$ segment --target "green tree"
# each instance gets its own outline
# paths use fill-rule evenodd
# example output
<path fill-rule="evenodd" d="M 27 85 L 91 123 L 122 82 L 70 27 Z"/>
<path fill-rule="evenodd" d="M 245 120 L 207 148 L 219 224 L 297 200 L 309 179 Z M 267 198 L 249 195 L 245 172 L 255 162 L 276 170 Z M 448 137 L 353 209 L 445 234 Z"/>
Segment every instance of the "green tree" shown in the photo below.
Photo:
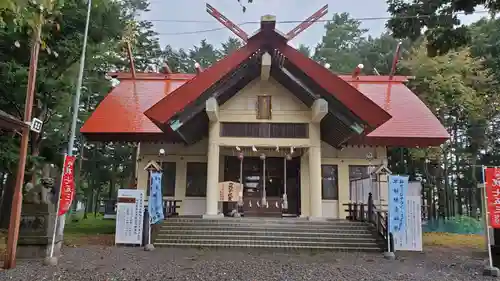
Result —
<path fill-rule="evenodd" d="M 414 41 L 424 35 L 427 42 L 427 53 L 432 56 L 443 54 L 451 50 L 468 44 L 470 40 L 469 28 L 458 19 L 458 13 L 472 14 L 482 5 L 493 14 L 499 11 L 500 5 L 500 1 L 496 0 L 490 1 L 483 0 L 465 1 L 443 0 L 431 0 L 425 1 L 413 0 L 409 1 L 393 0 L 386 0 L 389 6 L 388 10 L 392 17 L 387 24 L 388 28 L 392 31 L 395 37 L 400 38 L 408 38 Z"/>
<path fill-rule="evenodd" d="M 490 72 L 484 69 L 483 61 L 470 55 L 470 50 L 466 48 L 456 51 L 451 51 L 442 56 L 432 57 L 427 57 L 427 49 L 424 43 L 416 49 L 402 64 L 416 77 L 409 84 L 410 88 L 421 98 L 440 120 L 452 136 L 451 140 L 441 147 L 435 148 L 412 150 L 409 154 L 420 164 L 420 171 L 427 180 L 428 203 L 431 209 L 428 211 L 436 217 L 450 217 L 462 212 L 465 204 L 469 210 L 471 215 L 475 215 L 476 209 L 479 207 L 475 190 L 467 189 L 462 185 L 474 186 L 478 182 L 474 171 L 479 160 L 480 150 L 484 148 L 486 139 L 477 137 L 485 134 L 487 126 L 494 110 L 491 105 L 498 103 L 498 96 L 489 94 L 494 89 Z M 468 173 L 471 177 L 468 183 L 462 180 L 463 175 Z M 465 189 L 469 193 L 464 195 Z M 464 199 L 467 194 L 468 198 Z"/>
<path fill-rule="evenodd" d="M 303 54 L 308 57 L 311 57 L 312 55 L 312 51 L 310 47 L 303 44 L 300 44 L 297 50 Z"/>
<path fill-rule="evenodd" d="M 72 96 L 74 92 L 86 15 L 87 5 L 83 0 L 67 0 L 62 8 L 53 14 L 55 20 L 44 24 L 42 50 L 39 61 L 35 100 L 34 115 L 45 122 L 41 134 L 31 134 L 30 143 L 30 159 L 40 161 L 40 166 L 44 163 L 61 164 L 62 153 L 67 146 Z M 137 0 L 124 1 L 94 0 L 92 9 L 87 54 L 86 71 L 84 77 L 84 86 L 81 99 L 89 102 L 81 102 L 79 121 L 80 126 L 88 115 L 87 111 L 92 111 L 110 89 L 110 82 L 105 80 L 104 73 L 115 70 L 125 69 L 129 65 L 122 45 L 127 27 L 140 9 L 147 9 L 147 1 Z M 19 28 L 9 28 L 15 23 L 7 23 L 8 27 L 0 29 L 0 39 L 6 48 L 0 48 L 0 78 L 3 82 L 3 86 L 0 90 L 0 108 L 18 117 L 22 116 L 27 75 L 31 25 L 28 21 Z M 136 57 L 138 70 L 146 70 L 159 62 L 158 58 L 160 49 L 151 29 L 151 24 L 146 22 L 138 22 L 134 30 L 135 40 L 133 46 L 138 55 Z M 17 161 L 16 149 L 18 139 L 16 135 L 0 132 L 1 154 L 9 159 L 0 166 L 0 172 L 3 178 L 7 177 L 2 207 L 2 218 L 8 218 L 10 207 L 8 203 L 11 193 L 7 192 L 12 186 L 12 180 L 15 176 L 14 165 Z M 29 175 L 34 175 L 38 170 L 31 160 L 29 167 Z M 76 145 L 80 149 L 83 144 L 80 138 Z M 106 157 L 112 159 L 117 155 L 107 153 Z M 126 172 L 127 169 L 115 169 Z"/>
<path fill-rule="evenodd" d="M 242 43 L 239 39 L 231 37 L 226 41 L 227 42 L 222 43 L 222 49 L 220 52 L 222 56 L 226 56 L 230 54 L 241 47 L 242 47 Z"/>
<path fill-rule="evenodd" d="M 321 42 L 317 46 L 313 58 L 316 61 L 322 64 L 330 64 L 332 71 L 339 73 L 349 73 L 361 62 L 357 48 L 366 40 L 364 35 L 368 30 L 360 28 L 361 22 L 350 17 L 349 13 L 335 13 L 332 18 L 332 20 L 325 24 L 326 33 L 323 37 Z"/>

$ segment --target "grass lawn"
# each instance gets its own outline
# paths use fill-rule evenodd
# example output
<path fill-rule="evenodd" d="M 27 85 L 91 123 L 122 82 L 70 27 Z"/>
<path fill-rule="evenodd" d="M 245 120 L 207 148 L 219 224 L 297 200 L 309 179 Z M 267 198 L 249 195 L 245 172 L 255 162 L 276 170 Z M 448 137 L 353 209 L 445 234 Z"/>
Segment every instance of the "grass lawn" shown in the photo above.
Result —
<path fill-rule="evenodd" d="M 429 233 L 424 233 L 423 236 L 424 250 L 426 246 L 427 247 L 448 247 L 453 248 L 460 247 L 476 249 L 485 249 L 486 241 L 485 236 L 481 235 L 477 235 L 457 234 L 447 233 L 431 232 Z"/>
<path fill-rule="evenodd" d="M 93 217 L 95 216 L 93 214 L 89 214 L 87 219 L 80 218 L 78 221 L 68 221 L 64 231 L 64 243 L 68 246 L 78 246 L 87 244 L 98 245 L 114 245 L 115 220 L 104 220 L 102 216 Z"/>

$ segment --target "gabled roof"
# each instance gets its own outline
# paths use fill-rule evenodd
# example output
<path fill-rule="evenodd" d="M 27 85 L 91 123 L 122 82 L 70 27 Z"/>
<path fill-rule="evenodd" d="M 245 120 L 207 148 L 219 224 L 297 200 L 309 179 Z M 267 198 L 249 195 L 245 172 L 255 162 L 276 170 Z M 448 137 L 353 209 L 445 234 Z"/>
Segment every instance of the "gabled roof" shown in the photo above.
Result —
<path fill-rule="evenodd" d="M 189 105 L 193 103 L 203 94 L 220 80 L 233 72 L 248 59 L 255 55 L 257 51 L 268 50 L 274 57 L 283 56 L 293 65 L 339 101 L 365 122 L 372 130 L 389 120 L 391 116 L 375 103 L 335 74 L 286 44 L 286 40 L 280 34 L 273 30 L 263 30 L 250 38 L 247 44 L 202 72 L 188 83 L 180 87 L 171 94 L 165 97 L 146 111 L 145 115 L 158 125 L 165 125 L 176 114 L 180 113 Z"/>
<path fill-rule="evenodd" d="M 144 111 L 190 79 L 193 75 L 167 75 L 150 73 L 139 76 L 135 82 L 136 86 L 135 91 L 133 87 L 134 81 L 130 79 L 131 75 L 127 73 L 120 73 L 118 77 L 122 82 L 111 91 L 99 105 L 80 130 L 90 140 L 118 141 L 138 141 L 159 140 L 168 141 L 157 126 L 144 115 Z M 388 110 L 393 117 L 383 125 L 368 133 L 364 138 L 350 141 L 348 143 L 390 146 L 404 146 L 408 147 L 440 145 L 448 139 L 449 135 L 437 119 L 421 100 L 403 84 L 407 78 L 395 76 L 392 83 Z M 380 106 L 385 108 L 388 86 L 388 76 L 360 76 L 358 80 L 353 81 L 350 75 L 338 76 L 345 81 L 359 87 L 361 92 Z"/>

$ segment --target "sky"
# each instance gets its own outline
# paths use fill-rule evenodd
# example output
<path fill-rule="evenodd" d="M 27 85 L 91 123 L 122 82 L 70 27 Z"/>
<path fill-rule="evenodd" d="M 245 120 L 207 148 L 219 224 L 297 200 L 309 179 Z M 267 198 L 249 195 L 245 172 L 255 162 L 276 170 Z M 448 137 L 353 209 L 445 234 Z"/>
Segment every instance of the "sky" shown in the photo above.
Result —
<path fill-rule="evenodd" d="M 329 5 L 328 13 L 323 19 L 330 19 L 333 13 L 348 12 L 353 18 L 362 19 L 362 27 L 368 29 L 370 35 L 376 36 L 385 31 L 385 24 L 388 19 L 365 19 L 369 18 L 380 18 L 388 17 L 386 0 L 253 0 L 253 4 L 247 4 L 247 9 L 244 14 L 238 0 L 151 0 L 150 11 L 142 14 L 141 18 L 153 22 L 155 31 L 159 33 L 160 42 L 163 47 L 169 44 L 175 48 L 183 48 L 188 49 L 197 44 L 203 39 L 207 39 L 209 43 L 218 46 L 230 37 L 235 37 L 232 32 L 224 28 L 220 30 L 212 31 L 207 30 L 224 27 L 219 22 L 206 12 L 206 3 L 210 4 L 234 23 L 255 22 L 242 25 L 241 28 L 250 35 L 259 28 L 260 17 L 267 14 L 275 15 L 278 22 L 277 29 L 285 33 L 294 28 L 298 23 L 279 23 L 281 21 L 300 21 L 304 20 L 325 5 Z M 324 22 L 314 24 L 290 42 L 295 46 L 302 44 L 309 46 L 315 46 L 321 39 L 324 33 Z M 488 14 L 479 13 L 460 17 L 465 24 L 469 24 Z M 180 33 L 193 32 L 206 31 L 201 33 L 185 34 Z M 241 0 L 245 5 L 248 0 Z"/>

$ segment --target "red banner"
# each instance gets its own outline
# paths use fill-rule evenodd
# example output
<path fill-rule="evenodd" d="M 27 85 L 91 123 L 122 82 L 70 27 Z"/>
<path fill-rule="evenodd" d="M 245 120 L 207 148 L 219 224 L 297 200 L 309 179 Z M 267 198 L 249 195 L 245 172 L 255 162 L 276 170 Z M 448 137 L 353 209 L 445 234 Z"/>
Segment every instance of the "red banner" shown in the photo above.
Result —
<path fill-rule="evenodd" d="M 59 216 L 63 215 L 69 211 L 71 207 L 72 200 L 74 199 L 75 194 L 74 171 L 74 165 L 76 157 L 72 156 L 65 155 L 62 175 L 60 187 L 60 191 L 59 210 L 58 214 Z"/>
<path fill-rule="evenodd" d="M 485 168 L 485 185 L 487 193 L 487 199 L 489 218 L 491 228 L 500 228 L 500 168 L 494 167 L 496 168 Z"/>

